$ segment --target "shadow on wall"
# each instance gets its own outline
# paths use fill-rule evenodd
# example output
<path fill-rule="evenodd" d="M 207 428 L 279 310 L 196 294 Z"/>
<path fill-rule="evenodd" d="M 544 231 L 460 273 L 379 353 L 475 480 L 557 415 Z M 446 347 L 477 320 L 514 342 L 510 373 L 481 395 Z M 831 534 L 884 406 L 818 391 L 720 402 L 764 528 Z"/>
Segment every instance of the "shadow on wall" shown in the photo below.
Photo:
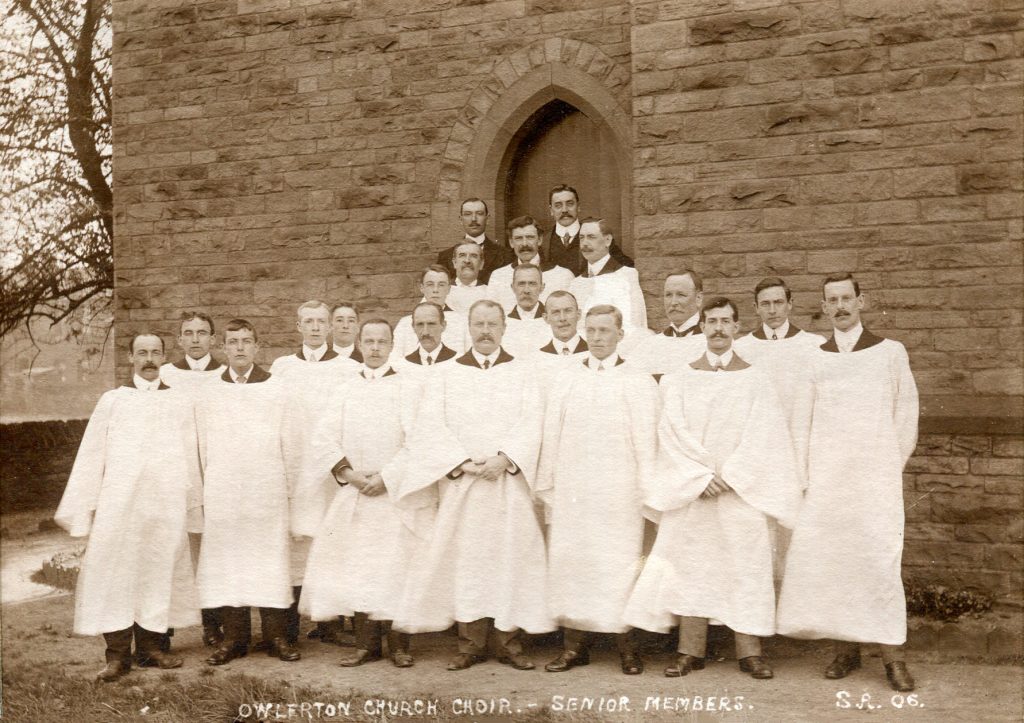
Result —
<path fill-rule="evenodd" d="M 33 510 L 55 511 L 62 495 L 88 420 L 72 420 L 71 421 L 31 422 L 0 425 L 0 469 L 3 473 L 0 488 L 0 515 Z"/>

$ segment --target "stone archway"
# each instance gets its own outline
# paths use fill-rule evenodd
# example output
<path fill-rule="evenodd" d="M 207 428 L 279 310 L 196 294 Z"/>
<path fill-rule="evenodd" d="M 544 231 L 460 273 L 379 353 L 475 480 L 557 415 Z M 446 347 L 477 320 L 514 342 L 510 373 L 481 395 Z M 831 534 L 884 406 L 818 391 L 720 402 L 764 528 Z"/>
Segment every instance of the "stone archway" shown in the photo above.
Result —
<path fill-rule="evenodd" d="M 516 141 L 516 134 L 540 109 L 558 100 L 577 109 L 606 130 L 615 159 L 621 192 L 619 215 L 622 220 L 621 240 L 627 248 L 631 246 L 632 129 L 628 71 L 594 46 L 577 41 L 552 39 L 536 43 L 497 62 L 490 77 L 474 91 L 455 124 L 446 147 L 436 203 L 432 210 L 432 228 L 439 243 L 458 235 L 458 205 L 462 198 L 474 195 L 484 198 L 492 209 L 491 219 L 495 226 L 489 231 L 503 240 L 504 202 L 504 175 L 508 170 L 508 150 Z M 583 199 L 584 214 L 597 214 L 601 209 L 589 208 Z"/>

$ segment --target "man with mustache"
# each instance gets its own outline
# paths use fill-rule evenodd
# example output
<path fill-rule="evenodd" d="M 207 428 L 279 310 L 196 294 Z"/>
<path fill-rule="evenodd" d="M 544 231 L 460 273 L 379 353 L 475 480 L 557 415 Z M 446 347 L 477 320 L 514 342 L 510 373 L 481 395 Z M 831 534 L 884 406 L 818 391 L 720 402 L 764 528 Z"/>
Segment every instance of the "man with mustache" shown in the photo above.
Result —
<path fill-rule="evenodd" d="M 530 365 L 517 362 L 501 347 L 506 321 L 502 307 L 489 299 L 476 302 L 468 314 L 472 349 L 441 369 L 425 390 L 420 414 L 423 430 L 420 441 L 413 449 L 410 458 L 445 462 L 441 481 L 432 471 L 434 464 L 412 468 L 397 495 L 399 507 L 410 511 L 433 507 L 440 496 L 435 531 L 421 559 L 412 567 L 398 628 L 412 632 L 440 631 L 458 621 L 459 655 L 449 663 L 448 670 L 461 670 L 486 660 L 489 640 L 496 650 L 499 662 L 523 671 L 535 667 L 522 653 L 521 629 L 531 633 L 549 632 L 554 626 L 546 611 L 545 582 L 546 554 L 542 532 L 532 506 L 542 409 Z"/>
<path fill-rule="evenodd" d="M 269 654 L 285 661 L 299 660 L 300 654 L 288 636 L 288 612 L 294 601 L 289 566 L 291 497 L 281 435 L 284 390 L 282 382 L 255 364 L 260 345 L 255 328 L 246 319 L 233 319 L 224 326 L 224 347 L 229 367 L 219 379 L 209 381 L 196 403 L 196 416 L 200 455 L 203 466 L 203 495 L 205 519 L 197 577 L 201 603 L 205 607 L 221 607 L 225 639 L 206 662 L 211 665 L 222 665 L 247 654 L 251 640 L 250 606 L 259 606 L 265 641 L 270 641 Z"/>
<path fill-rule="evenodd" d="M 476 244 L 481 253 L 483 265 L 478 277 L 478 283 L 486 285 L 493 270 L 512 261 L 512 254 L 508 248 L 486 236 L 486 225 L 489 211 L 486 203 L 480 198 L 472 197 L 463 201 L 460 207 L 460 220 L 464 233 L 464 240 Z M 448 270 L 449 275 L 453 276 L 457 274 L 457 269 L 453 261 L 458 243 L 438 253 L 436 264 Z"/>
<path fill-rule="evenodd" d="M 139 667 L 178 668 L 183 660 L 160 650 L 167 629 L 199 623 L 198 602 L 186 532 L 202 531 L 202 491 L 191 394 L 171 390 L 158 379 L 164 356 L 163 340 L 153 332 L 141 332 L 130 340 L 128 357 L 134 374 L 127 384 L 103 395 L 91 417 L 54 519 L 74 537 L 89 536 L 76 589 L 74 632 L 83 635 L 103 634 L 106 644 L 106 665 L 97 678 L 106 683 L 120 678 L 131 669 L 133 638 Z"/>
<path fill-rule="evenodd" d="M 655 452 L 658 405 L 657 387 L 649 375 L 633 368 L 616 351 L 623 334 L 621 313 L 614 306 L 592 306 L 585 322 L 589 352 L 560 372 L 549 391 L 537 485 L 538 494 L 544 502 L 550 525 L 548 539 L 548 608 L 564 629 L 564 651 L 544 668 L 550 672 L 562 672 L 588 663 L 592 633 L 616 634 L 622 672 L 631 676 L 644 672 L 635 636 L 622 616 L 641 564 L 645 523 L 642 511 L 641 481 L 650 474 Z"/>
<path fill-rule="evenodd" d="M 626 332 L 637 330 L 644 331 L 647 327 L 647 313 L 637 271 L 630 266 L 625 266 L 612 256 L 610 252 L 614 240 L 611 228 L 604 219 L 586 218 L 580 225 L 578 243 L 585 262 L 583 270 L 573 281 L 569 289 L 585 312 L 595 305 L 612 305 L 619 309 L 623 316 Z"/>
<path fill-rule="evenodd" d="M 554 223 L 554 227 L 545 242 L 542 250 L 543 256 L 551 262 L 569 270 L 575 277 L 586 273 L 587 261 L 581 252 L 580 239 L 581 224 L 579 220 L 580 214 L 580 201 L 578 192 L 572 187 L 564 184 L 558 184 L 549 191 L 549 212 Z M 622 252 L 618 245 L 612 242 L 608 251 L 618 265 L 633 267 L 633 260 Z"/>
<path fill-rule="evenodd" d="M 657 538 L 629 602 L 625 617 L 631 624 L 651 631 L 666 632 L 676 623 L 680 627 L 677 660 L 664 671 L 667 677 L 679 677 L 704 668 L 709 620 L 719 621 L 734 631 L 739 669 L 757 679 L 773 678 L 773 672 L 762 656 L 760 637 L 775 634 L 775 599 L 769 517 L 791 528 L 796 519 L 800 498 L 795 457 L 776 393 L 760 369 L 745 362 L 731 347 L 738 328 L 738 309 L 728 298 L 715 297 L 703 305 L 700 324 L 706 341 L 706 353 L 678 372 L 666 374 L 660 381 L 662 408 L 658 431 L 658 460 L 655 473 L 646 478 L 645 504 L 660 514 Z"/>
<path fill-rule="evenodd" d="M 334 305 L 330 315 L 332 346 L 333 351 L 340 357 L 349 359 L 360 364 L 363 360 L 361 353 L 355 343 L 359 328 L 359 317 L 358 312 L 354 304 L 348 301 L 344 301 Z"/>
<path fill-rule="evenodd" d="M 211 356 L 211 348 L 214 338 L 214 322 L 210 316 L 200 311 L 187 311 L 182 313 L 179 330 L 178 344 L 184 352 L 183 358 L 177 362 L 163 364 L 160 369 L 160 378 L 169 386 L 177 388 L 185 386 L 196 387 L 202 384 L 208 377 L 218 375 L 224 367 Z"/>
<path fill-rule="evenodd" d="M 569 291 L 556 291 L 549 295 L 547 304 L 545 308 L 545 318 L 550 330 L 550 340 L 538 350 L 542 353 L 564 357 L 576 356 L 588 351 L 587 341 L 580 336 L 578 329 L 580 314 L 578 305 L 574 296 Z"/>
<path fill-rule="evenodd" d="M 451 279 L 448 271 L 444 266 L 434 264 L 425 268 L 421 274 L 419 286 L 422 296 L 419 303 L 430 302 L 442 308 L 445 318 L 445 325 L 442 335 L 442 342 L 457 353 L 462 353 L 467 347 L 466 317 L 453 309 L 447 302 L 451 287 Z M 394 337 L 393 364 L 400 366 L 401 358 L 407 356 L 417 349 L 418 341 L 410 314 L 401 318 L 395 326 Z"/>
<path fill-rule="evenodd" d="M 417 348 L 404 358 L 407 363 L 427 368 L 431 368 L 435 365 L 450 361 L 456 357 L 456 353 L 441 342 L 446 326 L 443 308 L 432 302 L 426 301 L 420 303 L 413 309 L 412 318 L 412 325 L 419 343 Z"/>
<path fill-rule="evenodd" d="M 479 275 L 483 266 L 482 250 L 473 242 L 467 241 L 456 245 L 453 258 L 453 265 L 456 271 L 455 282 L 451 287 L 447 299 L 448 305 L 461 314 L 466 314 L 474 302 L 488 295 L 488 285 L 479 282 Z"/>
<path fill-rule="evenodd" d="M 539 300 L 544 290 L 543 275 L 540 268 L 532 264 L 520 264 L 514 269 L 512 286 L 517 303 L 507 315 L 507 326 L 504 342 L 507 349 L 514 355 L 520 357 L 528 356 L 542 345 L 549 332 L 549 327 L 544 318 L 545 308 L 543 303 Z"/>
<path fill-rule="evenodd" d="M 640 339 L 631 352 L 630 359 L 643 367 L 658 379 L 667 372 L 679 370 L 701 355 L 706 348 L 705 340 L 701 334 L 699 319 L 704 297 L 702 279 L 696 271 L 686 268 L 665 277 L 663 288 L 663 309 L 669 324 L 660 334 L 649 334 Z"/>
<path fill-rule="evenodd" d="M 906 666 L 902 646 L 906 639 L 906 607 L 901 572 L 904 527 L 903 468 L 916 447 L 919 408 L 917 391 L 905 348 L 898 342 L 876 336 L 862 326 L 861 313 L 866 303 L 858 283 L 849 273 L 827 277 L 822 286 L 822 309 L 832 322 L 834 334 L 809 361 L 811 399 L 803 433 L 809 436 L 807 463 L 808 487 L 788 553 L 779 605 L 779 633 L 798 638 L 831 638 L 837 641 L 835 658 L 825 670 L 825 678 L 840 679 L 861 666 L 860 643 L 879 643 L 888 682 L 895 691 L 913 691 L 915 683 Z"/>
<path fill-rule="evenodd" d="M 516 256 L 511 263 L 492 272 L 488 287 L 488 297 L 501 304 L 507 313 L 512 311 L 516 303 L 516 297 L 512 287 L 514 269 L 519 265 L 532 264 L 539 267 L 542 273 L 543 289 L 539 299 L 543 303 L 549 294 L 555 291 L 568 289 L 574 277 L 573 272 L 543 258 L 540 252 L 541 230 L 536 220 L 529 216 L 521 216 L 510 220 L 506 227 L 508 241 Z"/>

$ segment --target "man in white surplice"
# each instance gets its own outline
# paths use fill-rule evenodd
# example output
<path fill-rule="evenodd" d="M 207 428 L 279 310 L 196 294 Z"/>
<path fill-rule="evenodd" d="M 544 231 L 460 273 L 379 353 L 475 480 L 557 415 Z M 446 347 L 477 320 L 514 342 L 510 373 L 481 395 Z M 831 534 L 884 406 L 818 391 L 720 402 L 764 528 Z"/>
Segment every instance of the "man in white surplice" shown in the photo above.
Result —
<path fill-rule="evenodd" d="M 346 358 L 358 363 L 363 361 L 361 353 L 355 343 L 359 328 L 359 318 L 358 311 L 354 303 L 350 301 L 342 301 L 333 305 L 330 316 L 331 332 L 331 348 L 339 357 Z"/>
<path fill-rule="evenodd" d="M 393 503 L 409 463 L 407 447 L 414 432 L 417 378 L 394 370 L 387 362 L 392 349 L 392 329 L 382 318 L 363 322 L 358 341 L 365 361 L 361 370 L 335 394 L 315 428 L 312 453 L 296 497 L 318 488 L 324 478 L 330 479 L 336 490 L 332 503 L 317 530 L 311 546 L 300 610 L 315 620 L 333 620 L 338 616 L 354 616 L 356 652 L 340 661 L 342 666 L 353 667 L 382 658 L 384 631 L 397 616 L 404 586 L 415 551 L 429 539 L 434 513 L 433 507 L 423 507 L 404 515 Z M 408 635 L 391 629 L 387 634 L 389 657 L 396 667 L 412 666 Z M 439 477 L 449 470 L 437 466 L 431 473 L 423 469 L 430 462 L 422 456 L 416 460 L 418 474 Z"/>
<path fill-rule="evenodd" d="M 106 666 L 97 677 L 106 683 L 130 671 L 134 636 L 138 665 L 177 668 L 183 660 L 160 651 L 161 642 L 169 627 L 193 625 L 199 623 L 198 603 L 186 531 L 199 532 L 202 527 L 202 492 L 191 398 L 186 392 L 171 390 L 158 379 L 164 355 L 163 340 L 154 333 L 141 333 L 131 339 L 129 357 L 134 375 L 128 384 L 103 394 L 91 417 L 55 518 L 73 537 L 89 536 L 76 586 L 74 632 L 83 635 L 103 634 L 106 644 Z"/>
<path fill-rule="evenodd" d="M 540 250 L 542 233 L 537 221 L 532 216 L 522 216 L 511 219 L 506 226 L 507 240 L 516 255 L 512 262 L 493 271 L 488 284 L 488 297 L 501 304 L 507 313 L 512 311 L 516 304 L 517 300 L 512 288 L 514 270 L 519 264 L 532 264 L 540 268 L 543 276 L 543 289 L 540 295 L 540 301 L 545 302 L 548 295 L 557 290 L 567 290 L 574 277 L 573 272 L 544 258 Z"/>
<path fill-rule="evenodd" d="M 906 666 L 902 647 L 907 634 L 905 597 L 901 574 L 904 522 L 902 470 L 916 447 L 919 407 L 917 390 L 905 348 L 898 342 L 876 336 L 863 327 L 860 319 L 865 300 L 855 279 L 849 274 L 828 277 L 824 282 L 822 308 L 832 321 L 834 334 L 813 357 L 808 371 L 812 390 L 807 471 L 808 489 L 788 552 L 779 606 L 779 633 L 798 638 L 831 638 L 837 641 L 836 657 L 825 671 L 825 677 L 838 680 L 860 666 L 860 643 L 879 643 L 889 683 L 897 691 L 912 691 L 915 684 Z"/>
<path fill-rule="evenodd" d="M 489 288 L 487 284 L 480 283 L 479 277 L 484 265 L 483 252 L 480 246 L 474 242 L 468 240 L 455 246 L 453 253 L 452 262 L 455 272 L 455 278 L 447 297 L 447 302 L 450 307 L 464 316 L 475 301 L 488 297 Z"/>
<path fill-rule="evenodd" d="M 281 425 L 284 400 L 282 383 L 254 363 L 259 347 L 256 330 L 247 320 L 235 319 L 225 324 L 224 345 L 229 367 L 220 378 L 208 381 L 196 403 L 196 420 L 204 478 L 204 525 L 197 580 L 202 607 L 220 607 L 225 637 L 220 647 L 206 660 L 209 665 L 222 665 L 247 654 L 251 638 L 250 606 L 259 606 L 265 639 L 270 641 L 269 654 L 286 661 L 299 660 L 300 654 L 287 639 L 287 612 L 293 599 L 289 570 L 289 518 L 290 496 L 282 447 Z"/>
<path fill-rule="evenodd" d="M 447 300 L 451 287 L 451 280 L 447 268 L 440 265 L 432 265 L 425 268 L 420 277 L 419 287 L 423 296 L 419 302 L 429 301 L 443 308 L 446 323 L 441 341 L 448 347 L 460 354 L 466 350 L 467 346 L 466 336 L 467 332 L 466 316 L 456 311 L 448 305 Z M 400 360 L 417 349 L 419 342 L 413 327 L 411 314 L 401 318 L 395 325 L 395 347 L 392 353 L 392 363 L 396 366 L 400 365 Z"/>
<path fill-rule="evenodd" d="M 644 667 L 634 635 L 622 615 L 641 565 L 644 528 L 641 480 L 648 475 L 655 455 L 658 405 L 657 387 L 650 375 L 632 368 L 616 351 L 623 334 L 621 313 L 615 307 L 598 305 L 589 309 L 584 324 L 590 352 L 557 375 L 546 409 L 537 489 L 550 514 L 548 585 L 549 611 L 564 628 L 564 648 L 558 658 L 544 666 L 548 672 L 561 672 L 589 663 L 590 633 L 616 633 L 623 673 L 640 675 Z"/>
<path fill-rule="evenodd" d="M 664 633 L 678 620 L 679 637 L 677 661 L 664 671 L 667 677 L 679 677 L 704 667 L 708 623 L 713 620 L 734 630 L 740 670 L 760 679 L 773 678 L 773 671 L 761 655 L 761 637 L 775 634 L 775 602 L 769 516 L 792 528 L 800 501 L 795 459 L 782 411 L 773 388 L 759 369 L 746 363 L 730 348 L 738 327 L 738 310 L 731 300 L 719 296 L 703 305 L 701 326 L 707 341 L 706 353 L 679 372 L 667 374 L 661 379 L 662 410 L 659 425 L 658 471 L 649 480 L 645 503 L 661 515 L 657 538 L 628 605 L 625 619 L 637 627 Z"/>
<path fill-rule="evenodd" d="M 610 253 L 614 239 L 610 225 L 603 219 L 588 218 L 581 222 L 579 236 L 580 251 L 585 261 L 585 267 L 570 285 L 569 290 L 575 296 L 584 314 L 592 306 L 606 304 L 616 306 L 623 315 L 626 332 L 645 331 L 647 327 L 647 316 L 645 302 L 636 269 L 622 264 Z"/>
<path fill-rule="evenodd" d="M 179 330 L 178 344 L 184 352 L 183 358 L 178 362 L 162 364 L 160 371 L 160 377 L 165 384 L 176 389 L 185 387 L 190 388 L 198 387 L 210 377 L 219 375 L 223 369 L 222 365 L 211 356 L 211 348 L 214 337 L 214 322 L 210 316 L 200 311 L 187 311 L 182 313 Z"/>
<path fill-rule="evenodd" d="M 663 284 L 663 310 L 670 324 L 660 333 L 637 336 L 635 344 L 630 345 L 628 353 L 631 361 L 642 366 L 659 380 L 663 374 L 673 371 L 678 371 L 703 354 L 706 344 L 700 330 L 699 318 L 703 300 L 703 286 L 701 277 L 695 270 L 685 268 L 667 275 Z"/>
<path fill-rule="evenodd" d="M 514 269 L 512 286 L 516 300 L 516 304 L 506 317 L 506 329 L 502 344 L 513 356 L 522 359 L 529 356 L 541 346 L 549 336 L 550 328 L 545 318 L 545 305 L 539 300 L 544 288 L 543 276 L 540 268 L 532 264 L 520 264 Z"/>
<path fill-rule="evenodd" d="M 489 636 L 494 642 L 499 661 L 519 669 L 533 669 L 533 663 L 522 654 L 520 629 L 535 634 L 555 628 L 546 608 L 545 582 L 546 556 L 541 526 L 534 511 L 535 469 L 540 440 L 541 410 L 531 365 L 516 361 L 500 346 L 506 323 L 500 304 L 483 299 L 472 306 L 469 321 L 472 349 L 441 369 L 424 394 L 420 417 L 425 447 L 412 455 L 443 459 L 449 472 L 439 481 L 421 475 L 399 490 L 399 505 L 408 510 L 433 504 L 440 486 L 440 500 L 434 534 L 423 558 L 413 567 L 398 628 L 414 632 L 445 630 L 455 621 L 459 622 L 459 654 L 449 665 L 449 670 L 461 670 L 486 660 Z"/>

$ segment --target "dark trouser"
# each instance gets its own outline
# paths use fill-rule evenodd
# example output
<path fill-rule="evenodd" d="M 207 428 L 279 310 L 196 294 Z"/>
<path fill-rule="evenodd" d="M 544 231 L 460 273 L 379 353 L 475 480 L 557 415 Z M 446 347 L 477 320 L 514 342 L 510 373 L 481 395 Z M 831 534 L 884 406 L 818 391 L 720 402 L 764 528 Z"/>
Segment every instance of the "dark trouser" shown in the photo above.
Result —
<path fill-rule="evenodd" d="M 224 646 L 231 647 L 248 648 L 251 642 L 251 620 L 250 607 L 225 607 L 221 608 L 221 613 L 224 629 Z M 266 608 L 259 608 L 261 620 L 261 628 L 264 640 L 271 641 L 276 638 L 284 638 L 286 634 L 287 622 L 287 608 Z"/>
<path fill-rule="evenodd" d="M 287 610 L 286 631 L 286 639 L 290 644 L 295 645 L 298 641 L 300 626 L 300 619 L 298 609 L 298 602 L 301 595 L 302 586 L 293 586 L 293 602 Z"/>
<path fill-rule="evenodd" d="M 203 608 L 201 611 L 202 624 L 205 629 L 213 629 L 220 630 L 223 623 L 222 621 L 221 608 Z"/>
<path fill-rule="evenodd" d="M 383 650 L 382 643 L 386 631 L 389 653 L 394 654 L 398 652 L 408 652 L 410 641 L 409 634 L 391 630 L 391 621 L 385 621 L 371 620 L 366 613 L 357 612 L 354 617 L 354 622 L 356 645 L 358 649 L 369 651 L 376 655 L 381 655 Z"/>
<path fill-rule="evenodd" d="M 679 620 L 679 637 L 678 652 L 700 658 L 704 658 L 706 654 L 708 618 L 682 616 Z M 762 655 L 761 641 L 760 637 L 734 631 L 736 654 L 737 659 Z"/>
<path fill-rule="evenodd" d="M 141 657 L 146 657 L 152 653 L 160 651 L 165 634 L 147 630 L 134 623 L 133 626 L 121 630 L 102 634 L 106 644 L 105 658 L 108 663 L 119 661 L 126 666 L 131 666 L 132 642 L 134 637 L 136 653 Z"/>
<path fill-rule="evenodd" d="M 563 631 L 564 641 L 564 649 L 568 651 L 580 652 L 588 648 L 593 634 L 587 631 L 564 627 Z M 635 634 L 635 629 L 631 629 L 623 633 L 616 634 L 616 646 L 620 654 L 636 654 L 638 650 Z"/>
<path fill-rule="evenodd" d="M 905 661 L 904 646 L 900 645 L 895 645 L 879 644 L 880 651 L 883 663 L 888 664 L 894 662 Z M 835 641 L 834 649 L 836 655 L 843 655 L 852 656 L 860 654 L 860 643 L 845 641 Z"/>
<path fill-rule="evenodd" d="M 497 654 L 506 656 L 522 654 L 522 631 L 518 629 L 509 632 L 493 629 L 493 618 L 482 618 L 475 621 L 458 623 L 458 632 L 459 638 L 458 649 L 460 653 L 476 655 L 486 655 L 488 647 L 488 638 L 492 637 Z"/>

